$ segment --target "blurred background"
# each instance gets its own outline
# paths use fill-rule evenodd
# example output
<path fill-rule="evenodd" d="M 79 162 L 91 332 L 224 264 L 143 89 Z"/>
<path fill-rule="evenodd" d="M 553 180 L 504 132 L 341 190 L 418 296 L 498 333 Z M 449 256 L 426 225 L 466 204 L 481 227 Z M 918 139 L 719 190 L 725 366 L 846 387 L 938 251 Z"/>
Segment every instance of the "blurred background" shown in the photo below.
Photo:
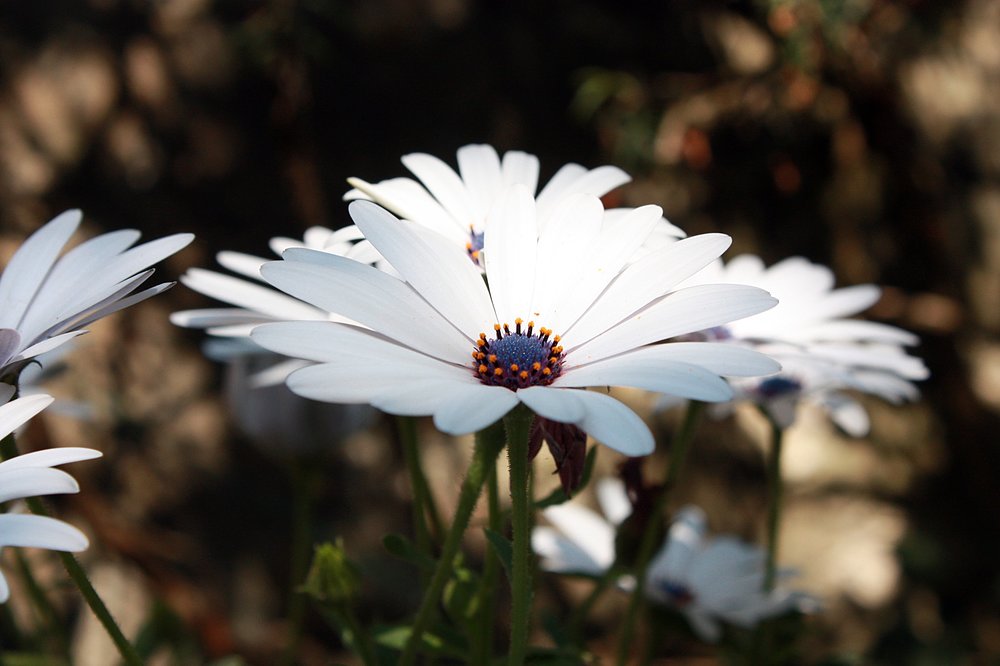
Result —
<path fill-rule="evenodd" d="M 0 265 L 30 232 L 67 207 L 85 210 L 85 236 L 130 226 L 150 237 L 191 230 L 198 240 L 158 272 L 173 280 L 188 267 L 215 268 L 214 254 L 226 248 L 267 257 L 270 236 L 299 237 L 310 225 L 345 226 L 347 176 L 374 181 L 405 174 L 399 156 L 426 151 L 453 164 L 456 147 L 477 141 L 538 154 L 543 182 L 566 162 L 621 165 L 635 177 L 609 203 L 656 203 L 689 234 L 720 230 L 735 237 L 733 251 L 760 253 L 769 264 L 795 254 L 833 267 L 841 285 L 876 282 L 886 290 L 870 317 L 914 330 L 931 373 L 921 402 L 899 408 L 867 400 L 874 427 L 867 439 L 846 439 L 818 413 L 803 412 L 786 448 L 787 506 L 781 561 L 801 570 L 797 585 L 825 598 L 826 611 L 806 623 L 800 663 L 985 664 L 1000 660 L 1000 529 L 997 505 L 1000 417 L 1000 4 L 992 0 L 747 0 L 492 2 L 469 0 L 261 0 L 56 0 L 0 5 Z M 293 417 L 265 399 L 262 410 L 285 414 L 284 424 L 240 425 L 227 407 L 224 368 L 203 358 L 203 335 L 170 326 L 169 312 L 213 303 L 182 286 L 95 326 L 45 387 L 60 398 L 88 405 L 84 416 L 48 414 L 33 421 L 25 446 L 88 445 L 106 452 L 103 460 L 76 466 L 83 493 L 57 502 L 58 511 L 93 537 L 84 561 L 111 607 L 159 663 L 273 663 L 285 644 L 293 478 L 311 485 L 316 539 L 340 536 L 367 574 L 363 615 L 388 622 L 405 616 L 418 599 L 411 570 L 383 552 L 382 534 L 409 530 L 409 490 L 394 423 L 373 415 L 370 428 L 349 435 L 317 406 L 297 406 Z M 762 534 L 764 425 L 749 413 L 703 428 L 679 502 L 693 500 L 707 508 L 714 529 L 756 539 Z M 453 503 L 469 443 L 441 437 L 421 423 L 426 464 L 442 506 Z M 113 664 L 110 645 L 69 590 L 65 596 L 75 664 Z M 351 662 L 331 632 L 310 614 L 301 644 L 301 663 Z M 578 599 L 579 590 L 543 582 L 538 604 L 555 612 Z M 614 625 L 615 599 L 599 609 L 594 635 L 598 654 Z M 1 621 L 31 626 L 31 608 L 16 592 Z M 34 558 L 56 583 L 62 576 L 49 553 Z M 708 650 L 678 644 L 676 651 L 712 664 Z M 602 449 L 599 468 L 611 474 L 621 459 Z M 303 446 L 302 423 L 329 436 Z M 647 415 L 667 432 L 673 415 Z M 547 482 L 550 462 L 538 461 L 538 474 Z"/>

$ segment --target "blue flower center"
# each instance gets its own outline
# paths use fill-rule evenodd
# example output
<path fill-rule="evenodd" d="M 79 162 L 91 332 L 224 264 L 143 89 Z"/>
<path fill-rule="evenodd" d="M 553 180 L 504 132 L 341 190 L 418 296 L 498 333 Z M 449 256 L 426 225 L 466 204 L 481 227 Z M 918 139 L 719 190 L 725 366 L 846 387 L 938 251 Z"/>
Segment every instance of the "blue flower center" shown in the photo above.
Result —
<path fill-rule="evenodd" d="M 669 580 L 664 580 L 659 582 L 659 588 L 667 596 L 670 603 L 679 608 L 683 607 L 694 601 L 694 596 L 686 586 Z"/>
<path fill-rule="evenodd" d="M 782 375 L 777 376 L 764 379 L 758 386 L 757 391 L 764 399 L 773 399 L 787 396 L 799 392 L 802 387 L 802 383 L 792 377 Z"/>
<path fill-rule="evenodd" d="M 481 265 L 481 256 L 484 245 L 484 232 L 476 232 L 470 224 L 469 233 L 470 239 L 466 244 L 467 253 L 474 262 Z"/>
<path fill-rule="evenodd" d="M 485 333 L 481 333 L 472 354 L 475 373 L 483 384 L 501 386 L 514 390 L 531 386 L 551 384 L 561 373 L 563 358 L 563 347 L 559 345 L 560 337 L 552 335 L 552 331 L 543 327 L 534 332 L 534 322 L 528 322 L 527 327 L 522 329 L 523 320 L 517 318 L 513 332 L 508 324 L 494 324 L 494 339 L 488 339 Z"/>

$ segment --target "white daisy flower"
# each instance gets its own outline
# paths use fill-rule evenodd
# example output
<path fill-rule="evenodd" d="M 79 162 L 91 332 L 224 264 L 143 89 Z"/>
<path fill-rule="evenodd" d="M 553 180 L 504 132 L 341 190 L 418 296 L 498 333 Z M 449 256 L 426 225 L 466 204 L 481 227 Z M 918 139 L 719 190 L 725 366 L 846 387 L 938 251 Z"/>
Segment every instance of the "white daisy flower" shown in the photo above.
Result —
<path fill-rule="evenodd" d="M 650 562 L 644 590 L 646 597 L 657 603 L 674 607 L 686 616 L 695 632 L 704 640 L 714 642 L 720 638 L 722 621 L 749 629 L 762 620 L 792 611 L 813 612 L 819 607 L 815 598 L 800 592 L 777 589 L 769 593 L 764 591 L 765 555 L 761 549 L 730 536 L 706 537 L 706 517 L 701 509 L 689 505 L 678 512 L 663 546 Z M 621 480 L 605 478 L 596 484 L 597 497 L 605 517 L 579 505 L 567 503 L 544 509 L 543 515 L 554 527 L 540 526 L 533 529 L 532 547 L 541 557 L 541 568 L 558 573 L 600 576 L 615 562 L 615 539 L 617 528 L 630 514 L 632 509 Z M 618 585 L 624 589 L 635 589 L 635 580 L 624 575 Z"/>
<path fill-rule="evenodd" d="M 37 496 L 79 492 L 79 486 L 71 476 L 52 467 L 58 465 L 100 457 L 100 452 L 86 448 L 61 447 L 20 455 L 0 463 L 0 503 Z M 8 513 L 0 515 L 0 548 L 13 546 L 42 548 L 74 552 L 83 551 L 88 545 L 88 540 L 81 531 L 62 521 L 49 517 Z M 53 399 L 46 395 L 34 395 L 7 402 L 14 393 L 13 386 L 1 385 L 0 400 L 7 403 L 0 406 L 0 439 L 4 438 L 50 404 Z M 0 604 L 9 598 L 8 584 L 0 572 Z"/>
<path fill-rule="evenodd" d="M 536 218 L 539 231 L 543 230 L 559 207 L 560 200 L 578 194 L 587 194 L 599 197 L 631 181 L 630 176 L 618 167 L 607 165 L 588 170 L 577 164 L 564 164 L 538 193 L 539 161 L 536 156 L 520 151 L 508 151 L 501 158 L 492 146 L 481 144 L 465 145 L 457 151 L 458 173 L 437 157 L 422 153 L 412 153 L 402 157 L 403 164 L 418 180 L 402 177 L 370 183 L 358 178 L 347 179 L 354 188 L 344 195 L 345 200 L 366 199 L 374 201 L 403 219 L 415 222 L 440 233 L 466 248 L 471 258 L 480 264 L 487 218 L 502 193 L 515 184 L 523 185 L 535 196 Z M 664 237 L 683 238 L 685 233 L 662 217 L 648 237 L 649 244 L 660 245 Z M 631 209 L 612 209 L 605 212 L 609 219 L 617 219 L 629 213 Z"/>
<path fill-rule="evenodd" d="M 757 286 L 768 291 L 780 301 L 770 310 L 702 333 L 694 338 L 749 346 L 773 357 L 782 364 L 782 373 L 770 377 L 732 380 L 737 400 L 750 400 L 763 406 L 783 428 L 792 424 L 800 398 L 822 405 L 837 425 L 852 436 L 862 436 L 869 431 L 869 419 L 862 405 L 842 391 L 853 390 L 874 395 L 894 403 L 915 399 L 920 395 L 913 382 L 926 379 L 929 373 L 922 360 L 906 353 L 904 347 L 918 343 L 916 335 L 887 324 L 846 318 L 864 311 L 880 298 L 880 288 L 870 284 L 834 289 L 834 275 L 828 268 L 795 256 L 766 268 L 759 257 L 744 254 L 725 264 L 717 261 L 687 281 L 685 285 L 727 282 Z"/>
<path fill-rule="evenodd" d="M 727 248 L 731 239 L 718 233 L 679 241 L 630 265 L 626 263 L 660 220 L 661 210 L 654 206 L 640 207 L 623 218 L 606 216 L 598 198 L 586 195 L 563 198 L 541 230 L 530 188 L 514 184 L 487 217 L 485 232 L 485 276 L 451 240 L 421 225 L 402 221 L 371 202 L 353 202 L 349 208 L 356 224 L 402 279 L 350 259 L 305 249 L 287 250 L 283 261 L 266 264 L 261 270 L 266 281 L 318 308 L 353 319 L 366 328 L 328 322 L 291 322 L 259 326 L 251 337 L 267 349 L 318 363 L 290 374 L 287 386 L 300 395 L 330 402 L 367 403 L 393 414 L 433 415 L 438 428 L 453 435 L 472 432 L 492 424 L 520 402 L 539 415 L 563 423 L 573 423 L 603 443 L 631 456 L 653 450 L 653 437 L 638 415 L 607 394 L 577 390 L 589 386 L 629 385 L 709 401 L 729 400 L 733 391 L 719 375 L 758 375 L 777 370 L 774 361 L 751 350 L 700 343 L 651 343 L 714 326 L 770 308 L 775 301 L 760 289 L 736 285 L 705 285 L 683 290 L 672 289 Z"/>
<path fill-rule="evenodd" d="M 346 319 L 330 313 L 279 291 L 264 282 L 260 274 L 260 267 L 271 260 L 252 255 L 224 250 L 216 255 L 218 263 L 238 276 L 197 268 L 190 268 L 180 279 L 184 285 L 202 294 L 229 304 L 234 307 L 197 309 L 174 312 L 170 318 L 172 323 L 182 327 L 202 329 L 214 337 L 205 347 L 205 353 L 216 361 L 233 362 L 242 357 L 273 356 L 250 340 L 250 331 L 259 324 L 278 321 L 303 320 L 351 322 Z M 335 231 L 318 226 L 309 228 L 301 240 L 284 237 L 271 238 L 270 249 L 278 256 L 290 248 L 307 248 L 344 256 L 363 262 L 376 264 L 384 270 L 392 271 L 364 238 L 358 228 L 353 226 Z M 274 360 L 266 370 L 258 370 L 248 386 L 269 386 L 282 383 L 291 371 L 305 366 L 303 362 L 294 360 L 279 362 L 275 355 Z"/>
<path fill-rule="evenodd" d="M 140 235 L 138 231 L 124 230 L 103 234 L 82 243 L 59 257 L 60 253 L 79 225 L 82 215 L 77 209 L 61 214 L 30 236 L 14 255 L 0 276 L 0 379 L 15 382 L 19 372 L 32 358 L 56 348 L 85 332 L 84 327 L 100 318 L 153 296 L 169 288 L 174 283 L 166 283 L 132 293 L 154 273 L 149 266 L 177 252 L 193 239 L 192 234 L 178 234 L 132 247 Z"/>

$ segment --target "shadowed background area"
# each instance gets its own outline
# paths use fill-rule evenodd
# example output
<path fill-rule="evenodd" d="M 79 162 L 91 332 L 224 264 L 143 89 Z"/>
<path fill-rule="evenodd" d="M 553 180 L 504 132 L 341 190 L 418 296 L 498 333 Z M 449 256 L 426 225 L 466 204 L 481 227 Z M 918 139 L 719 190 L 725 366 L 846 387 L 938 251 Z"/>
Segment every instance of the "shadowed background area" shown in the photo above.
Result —
<path fill-rule="evenodd" d="M 618 164 L 635 180 L 609 197 L 618 205 L 656 203 L 689 234 L 720 230 L 735 237 L 731 253 L 756 252 L 769 263 L 797 254 L 833 267 L 840 285 L 875 282 L 887 288 L 869 317 L 916 331 L 932 375 L 918 404 L 895 408 L 869 399 L 873 433 L 862 441 L 845 438 L 819 414 L 803 413 L 787 445 L 788 506 L 781 560 L 801 570 L 800 586 L 824 597 L 827 610 L 807 623 L 801 661 L 831 664 L 866 654 L 865 663 L 985 663 L 1000 657 L 1000 541 L 995 507 L 1000 403 L 1000 4 L 987 0 L 948 3 L 914 0 L 797 0 L 638 2 L 321 1 L 89 0 L 0 4 L 0 265 L 30 232 L 65 208 L 83 208 L 86 234 L 133 227 L 150 237 L 191 230 L 197 241 L 159 269 L 173 279 L 189 267 L 215 268 L 214 253 L 231 249 L 267 257 L 270 236 L 300 237 L 310 225 L 345 226 L 347 176 L 374 181 L 406 174 L 399 155 L 426 151 L 454 165 L 455 148 L 476 141 L 539 155 L 543 182 L 563 163 Z M 418 593 L 411 571 L 381 550 L 382 534 L 408 530 L 410 492 L 393 423 L 374 415 L 371 428 L 345 436 L 337 416 L 314 404 L 278 427 L 239 427 L 227 407 L 222 368 L 202 357 L 200 334 L 171 327 L 168 313 L 210 302 L 182 286 L 94 327 L 46 387 L 58 397 L 88 405 L 86 419 L 47 413 L 25 435 L 28 446 L 89 445 L 106 455 L 73 471 L 84 491 L 55 505 L 93 538 L 84 561 L 128 629 L 143 633 L 156 663 L 201 663 L 236 654 L 247 663 L 272 663 L 284 644 L 293 483 L 313 484 L 317 539 L 341 537 L 369 575 L 364 597 L 365 617 L 396 620 L 413 608 Z M 707 509 L 713 529 L 755 538 L 762 534 L 764 424 L 752 413 L 739 413 L 734 421 L 703 427 L 678 502 L 695 500 Z M 453 504 L 469 445 L 436 435 L 428 422 L 421 430 L 427 466 L 442 506 Z M 76 664 L 110 664 L 105 638 L 67 594 Z M 302 641 L 302 663 L 345 659 L 337 639 L 311 614 Z M 539 604 L 556 611 L 579 600 L 579 590 L 545 582 Z M 610 645 L 617 608 L 613 599 L 597 615 L 595 647 Z M 3 622 L 33 623 L 30 608 L 13 600 Z M 296 424 L 331 441 L 303 445 Z M 706 651 L 680 642 L 668 649 L 704 659 Z M 599 466 L 610 474 L 620 460 L 603 449 Z M 39 553 L 39 565 L 60 579 L 49 553 Z M 668 433 L 675 420 L 644 412 Z M 551 461 L 538 461 L 539 476 L 547 483 Z M 261 411 L 281 411 L 276 400 L 261 400 Z"/>

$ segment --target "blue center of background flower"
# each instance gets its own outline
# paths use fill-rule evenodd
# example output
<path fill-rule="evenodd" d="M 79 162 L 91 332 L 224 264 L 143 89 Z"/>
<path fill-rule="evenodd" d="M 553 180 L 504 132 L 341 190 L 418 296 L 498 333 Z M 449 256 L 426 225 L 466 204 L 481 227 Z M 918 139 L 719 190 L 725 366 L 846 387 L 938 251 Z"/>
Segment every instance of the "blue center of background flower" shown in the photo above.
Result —
<path fill-rule="evenodd" d="M 802 383 L 791 377 L 780 375 L 773 377 L 767 378 L 760 383 L 757 390 L 760 395 L 767 399 L 777 398 L 799 392 L 802 387 Z"/>
<path fill-rule="evenodd" d="M 476 263 L 480 263 L 482 251 L 484 247 L 484 232 L 476 232 L 470 225 L 469 233 L 470 239 L 466 244 L 467 251 L 471 259 Z"/>
<path fill-rule="evenodd" d="M 514 390 L 531 386 L 551 384 L 561 372 L 563 348 L 559 344 L 560 336 L 553 336 L 551 330 L 542 327 L 535 333 L 534 322 L 528 322 L 527 327 L 522 329 L 522 319 L 516 319 L 513 332 L 508 324 L 494 326 L 496 338 L 489 340 L 482 332 L 473 353 L 473 366 L 477 376 L 483 384 L 502 386 Z"/>
<path fill-rule="evenodd" d="M 659 581 L 659 587 L 666 595 L 671 603 L 677 607 L 681 607 L 685 606 L 693 601 L 694 597 L 690 590 L 684 585 L 669 580 Z"/>

